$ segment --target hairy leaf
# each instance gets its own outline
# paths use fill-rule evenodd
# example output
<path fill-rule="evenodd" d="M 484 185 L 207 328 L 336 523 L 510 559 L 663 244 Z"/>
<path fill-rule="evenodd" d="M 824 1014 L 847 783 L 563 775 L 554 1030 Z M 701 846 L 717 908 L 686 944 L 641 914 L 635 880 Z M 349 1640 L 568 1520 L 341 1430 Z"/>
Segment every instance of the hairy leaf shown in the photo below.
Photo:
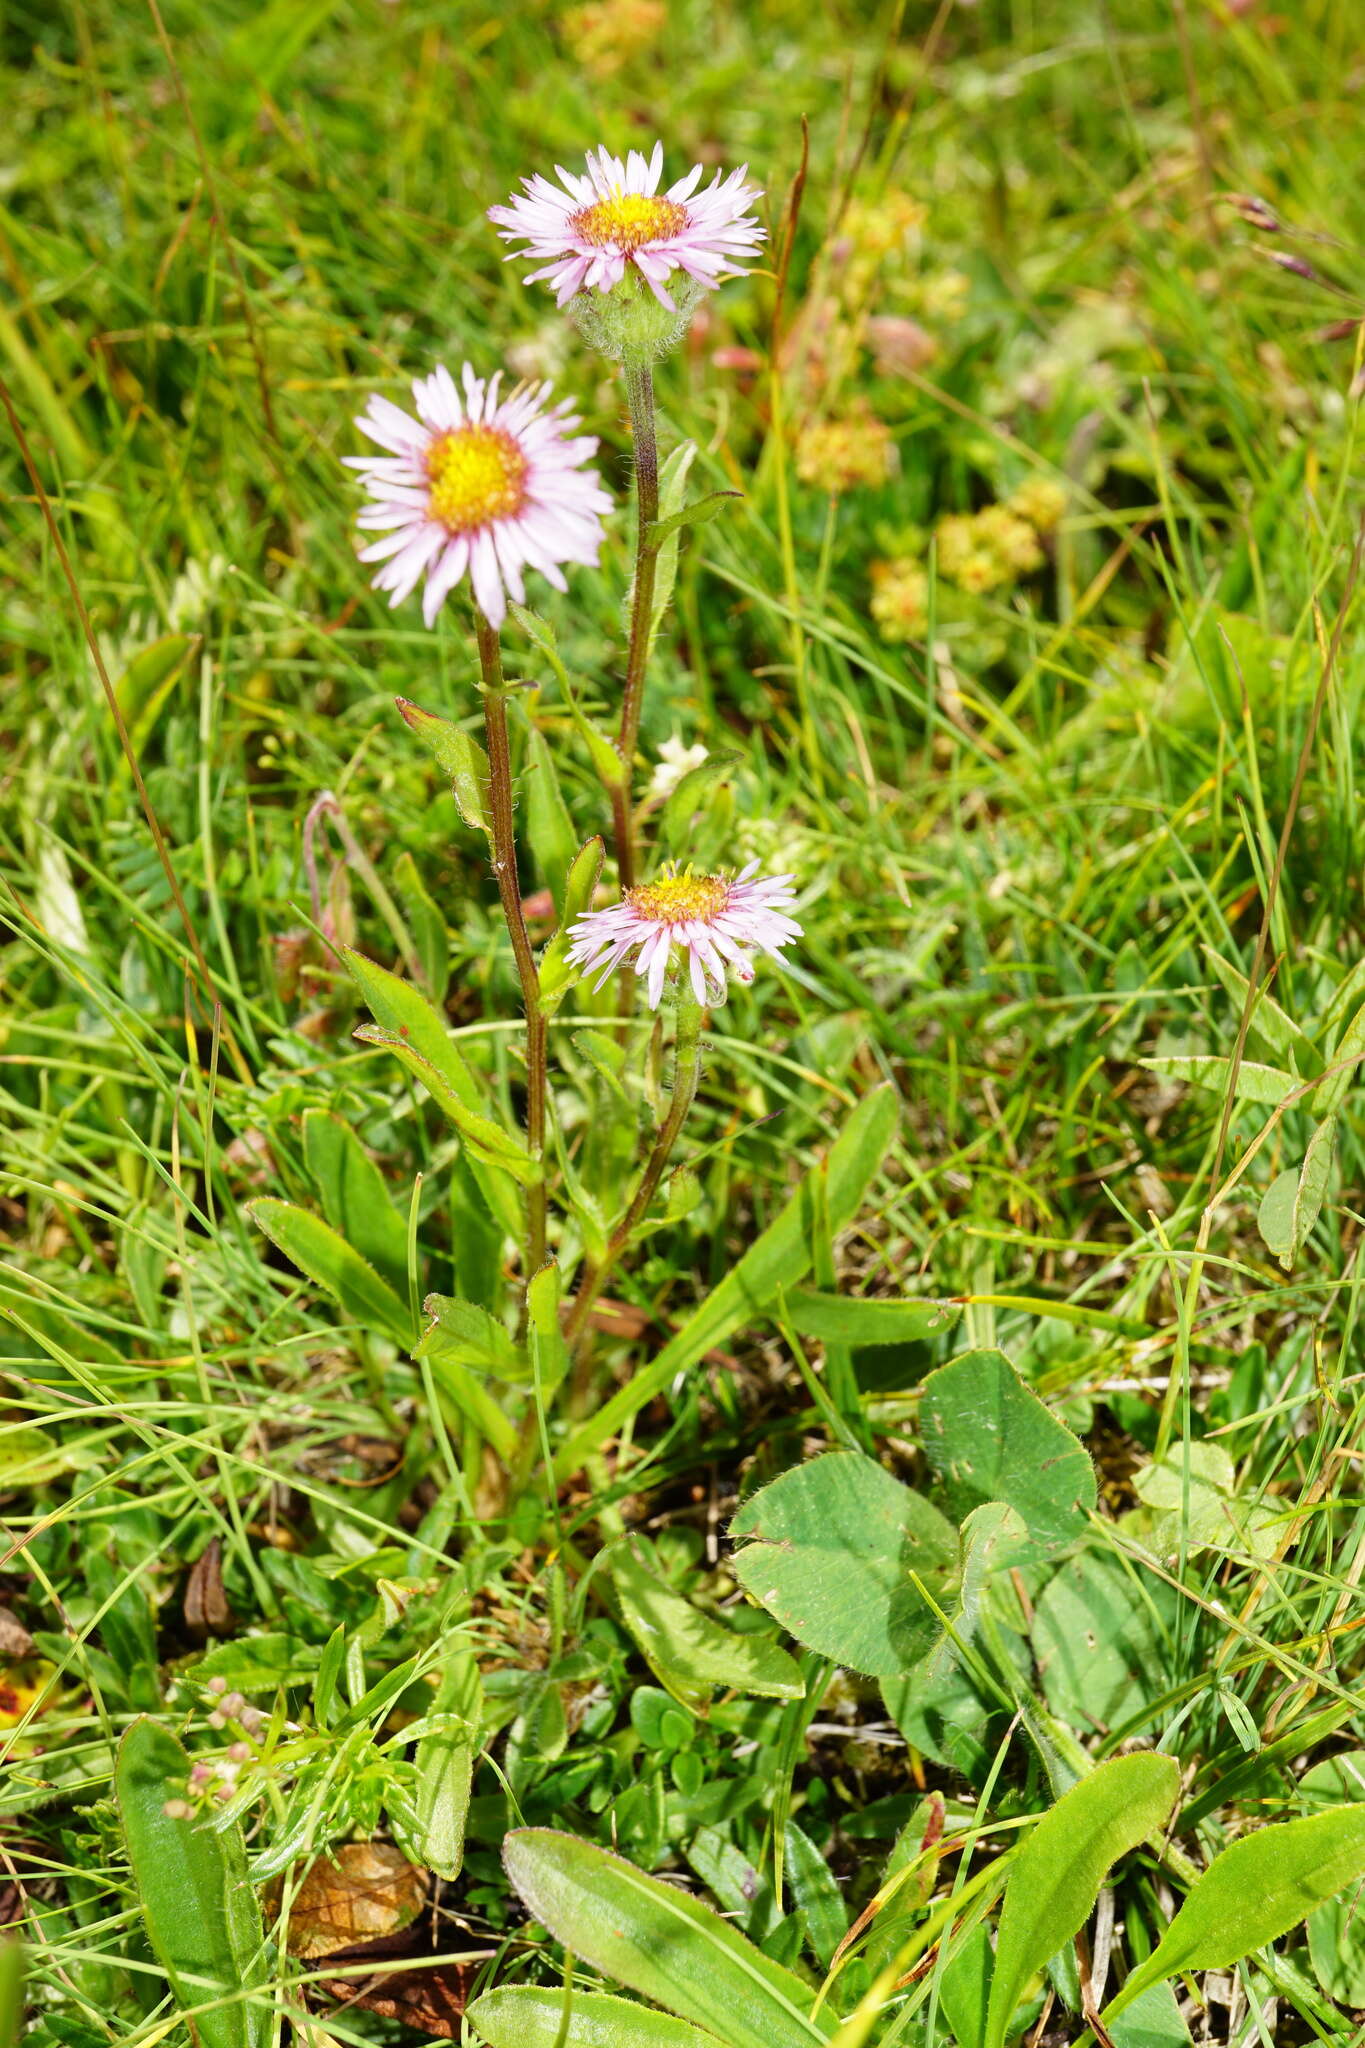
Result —
<path fill-rule="evenodd" d="M 1354 1805 L 1260 1829 L 1233 1842 L 1217 1856 L 1191 1890 L 1152 1954 L 1134 1969 L 1103 2017 L 1123 2011 L 1146 1986 L 1188 1971 L 1225 1968 L 1292 1930 L 1310 1913 L 1365 1874 L 1365 1805 Z"/>
<path fill-rule="evenodd" d="M 249 1204 L 247 1211 L 262 1230 L 306 1276 L 333 1295 L 348 1316 L 363 1327 L 387 1335 L 406 1348 L 415 1335 L 408 1307 L 365 1259 L 323 1219 L 295 1205 L 264 1196 Z"/>
<path fill-rule="evenodd" d="M 730 1924 L 688 1894 L 647 1875 L 619 1857 L 575 1837 L 544 1829 L 521 1829 L 506 1835 L 503 1858 L 511 1881 L 527 1908 L 566 1948 L 598 1972 L 716 2035 L 730 2048 L 807 2048 L 830 2037 L 832 2022 L 809 2017 L 813 1996 L 799 1979 L 769 1959 Z"/>
<path fill-rule="evenodd" d="M 166 1812 L 167 1804 L 183 1800 L 192 1760 L 171 1733 L 146 1717 L 133 1721 L 119 1744 L 113 1784 L 139 1907 L 154 1951 L 198 2048 L 265 2048 L 272 2030 L 262 1919 L 249 1878 L 240 1827 L 212 1828 L 197 1818 L 179 1818 Z"/>
<path fill-rule="evenodd" d="M 465 823 L 472 828 L 491 833 L 492 819 L 489 792 L 489 763 L 483 748 L 458 725 L 401 697 L 395 701 L 405 722 L 430 748 L 444 774 L 450 779 L 458 810 Z"/>
<path fill-rule="evenodd" d="M 1109 1759 L 1073 1786 L 1033 1828 L 1014 1855 L 1000 1916 L 983 2048 L 1003 2048 L 1015 2007 L 1028 1980 L 1077 1933 L 1093 1909 L 1108 1870 L 1121 1857 L 1164 1827 L 1175 1805 L 1181 1780 L 1175 1759 L 1146 1752 Z"/>
<path fill-rule="evenodd" d="M 574 1990 L 567 1999 L 563 1989 L 511 1986 L 487 1992 L 469 2008 L 468 2017 L 489 2048 L 724 2048 L 715 2034 L 631 2001 L 601 1993 Z"/>

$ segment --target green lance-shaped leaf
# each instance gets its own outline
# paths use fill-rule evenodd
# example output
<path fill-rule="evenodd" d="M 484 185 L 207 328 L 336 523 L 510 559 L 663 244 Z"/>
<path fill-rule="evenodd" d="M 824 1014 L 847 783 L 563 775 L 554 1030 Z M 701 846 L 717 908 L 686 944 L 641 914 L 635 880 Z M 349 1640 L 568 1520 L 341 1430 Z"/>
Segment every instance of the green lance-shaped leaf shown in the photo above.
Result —
<path fill-rule="evenodd" d="M 1093 1909 L 1108 1870 L 1121 1857 L 1164 1828 L 1179 1794 L 1179 1770 L 1174 1758 L 1145 1752 L 1111 1759 L 1080 1780 L 1033 1828 L 1013 1858 L 1000 1917 L 983 2048 L 1003 2048 L 1011 2018 L 1027 1981 L 1077 1933 Z"/>
<path fill-rule="evenodd" d="M 791 1700 L 803 1698 L 806 1687 L 799 1667 L 786 1651 L 764 1638 L 734 1632 L 668 1587 L 650 1565 L 636 1539 L 626 1538 L 609 1551 L 611 1579 L 619 1603 L 622 1621 L 662 1686 L 691 1709 L 705 1704 L 716 1687 L 767 1697 Z"/>
<path fill-rule="evenodd" d="M 133 657 L 115 686 L 115 694 L 127 726 L 134 753 L 140 753 L 188 662 L 202 643 L 199 635 L 171 634 L 150 644 Z M 126 757 L 120 754 L 112 776 L 116 788 L 132 776 Z"/>
<path fill-rule="evenodd" d="M 580 707 L 570 675 L 558 649 L 557 637 L 552 624 L 528 608 L 512 603 L 509 607 L 510 612 L 545 658 L 556 676 L 573 719 L 586 745 L 599 778 L 608 789 L 623 786 L 625 778 L 621 758 L 612 740 L 595 726 Z"/>
<path fill-rule="evenodd" d="M 531 1277 L 527 1290 L 528 1346 L 542 1397 L 547 1404 L 567 1373 L 571 1362 L 561 1325 L 560 1308 L 562 1291 L 558 1264 L 553 1258 Z"/>
<path fill-rule="evenodd" d="M 1162 1077 L 1225 1093 L 1232 1068 L 1232 1060 L 1223 1056 L 1161 1056 L 1142 1059 L 1140 1064 Z M 1234 1095 L 1236 1100 L 1271 1107 L 1277 1106 L 1298 1084 L 1293 1075 L 1277 1067 L 1243 1060 L 1238 1067 Z"/>
<path fill-rule="evenodd" d="M 397 706 L 407 725 L 427 743 L 441 768 L 450 781 L 460 815 L 469 827 L 491 833 L 492 819 L 489 792 L 489 763 L 484 751 L 473 738 L 453 722 L 425 710 L 408 700 L 398 697 Z"/>
<path fill-rule="evenodd" d="M 505 1836 L 504 1859 L 509 1878 L 529 1911 L 571 1952 L 601 1974 L 717 2036 L 729 2048 L 808 2048 L 831 2037 L 834 2021 L 809 2017 L 813 1995 L 800 1980 L 764 1955 L 733 1926 L 686 1893 L 646 1875 L 621 1858 L 575 1837 L 545 1829 L 522 1829 Z"/>
<path fill-rule="evenodd" d="M 407 1291 L 407 1229 L 392 1200 L 385 1180 L 347 1123 L 327 1110 L 309 1109 L 303 1119 L 305 1161 L 316 1186 L 325 1217 L 350 1246 L 368 1260 L 397 1293 Z"/>
<path fill-rule="evenodd" d="M 1321 1057 L 1312 1042 L 1262 984 L 1256 991 L 1250 1016 L 1250 1031 L 1261 1038 L 1273 1053 L 1293 1061 L 1301 1073 L 1314 1074 L 1321 1070 Z M 1207 944 L 1203 949 L 1206 960 L 1240 1010 L 1244 1007 L 1250 985 L 1247 976 Z"/>
<path fill-rule="evenodd" d="M 433 1067 L 468 1110 L 481 1115 L 487 1102 L 487 1090 L 456 1048 L 442 1014 L 416 987 L 351 948 L 340 948 L 340 956 L 379 1027 L 409 1045 Z M 505 1173 L 472 1155 L 468 1161 L 471 1175 L 490 1212 L 505 1235 L 517 1237 L 522 1227 L 521 1205 L 515 1189 Z"/>
<path fill-rule="evenodd" d="M 848 1929 L 848 1910 L 843 1892 L 826 1859 L 795 1821 L 788 1820 L 784 1828 L 785 1868 L 795 1905 L 805 1915 L 812 1950 L 823 1968 L 828 1970 Z"/>
<path fill-rule="evenodd" d="M 542 1170 L 532 1158 L 523 1140 L 489 1118 L 469 1108 L 444 1075 L 406 1039 L 374 1025 L 360 1025 L 353 1034 L 360 1042 L 389 1050 L 420 1081 L 461 1136 L 474 1159 L 487 1166 L 495 1166 L 525 1185 L 535 1184 L 542 1176 Z"/>
<path fill-rule="evenodd" d="M 1193 1887 L 1152 1954 L 1134 1969 L 1102 2018 L 1122 2012 L 1146 1986 L 1188 1971 L 1223 1969 L 1288 1933 L 1314 1910 L 1365 1873 L 1365 1805 L 1354 1805 L 1260 1829 L 1235 1841 L 1217 1856 Z"/>
<path fill-rule="evenodd" d="M 527 771 L 522 783 L 526 816 L 526 836 L 542 880 L 550 888 L 557 913 L 563 915 L 567 876 L 579 846 L 571 817 L 562 794 L 553 753 L 539 729 L 532 724 L 529 728 Z"/>
<path fill-rule="evenodd" d="M 455 1297 L 432 1293 L 423 1300 L 423 1313 L 434 1320 L 424 1331 L 415 1355 L 453 1360 L 479 1371 L 520 1385 L 530 1380 L 530 1365 L 525 1351 L 515 1343 L 503 1324 L 486 1309 Z"/>
<path fill-rule="evenodd" d="M 198 2048 L 264 2048 L 272 2033 L 261 1913 L 249 1879 L 240 1827 L 214 1829 L 195 1819 L 174 1818 L 165 1812 L 168 1803 L 183 1798 L 191 1760 L 175 1737 L 147 1717 L 131 1724 L 118 1748 L 113 1782 L 136 1894 L 152 1947 Z"/>
<path fill-rule="evenodd" d="M 444 1016 L 422 992 L 401 977 L 349 947 L 341 947 L 339 955 L 380 1028 L 403 1039 L 443 1075 L 449 1085 L 469 1110 L 479 1111 L 485 1103 L 487 1091 L 463 1057 L 449 1033 Z"/>
<path fill-rule="evenodd" d="M 632 2001 L 601 1993 L 572 1990 L 567 2000 L 564 1990 L 514 1986 L 487 1992 L 470 2007 L 467 2016 L 488 2048 L 725 2048 L 715 2034 Z"/>
<path fill-rule="evenodd" d="M 746 1545 L 735 1556 L 734 1567 L 743 1587 L 804 1645 L 857 1671 L 880 1677 L 897 1677 L 932 1649 L 942 1626 L 913 1583 L 912 1573 L 944 1604 L 958 1571 L 959 1543 L 955 1528 L 926 1500 L 860 1453 L 840 1450 L 788 1471 L 742 1505 L 730 1533 Z"/>
<path fill-rule="evenodd" d="M 682 509 L 688 474 L 697 453 L 696 443 L 685 441 L 672 451 L 659 468 L 659 516 L 653 526 L 664 529 L 657 551 L 654 589 L 646 653 L 652 651 L 663 615 L 671 599 L 676 577 L 681 528 L 674 521 Z M 633 610 L 635 594 L 633 577 L 627 608 Z"/>
<path fill-rule="evenodd" d="M 309 1278 L 332 1294 L 348 1316 L 364 1328 L 390 1336 L 404 1348 L 411 1344 L 415 1335 L 408 1307 L 371 1265 L 320 1217 L 293 1204 L 265 1196 L 249 1204 L 247 1213 L 288 1258 Z"/>
<path fill-rule="evenodd" d="M 1283 1171 L 1271 1184 L 1259 1205 L 1257 1221 L 1260 1236 L 1285 1270 L 1289 1270 L 1320 1216 L 1329 1183 L 1334 1155 L 1337 1118 L 1331 1114 L 1316 1126 L 1300 1166 Z"/>
<path fill-rule="evenodd" d="M 1318 1117 L 1326 1117 L 1340 1108 L 1354 1078 L 1358 1063 L 1365 1054 L 1365 1005 L 1354 1013 L 1327 1061 L 1328 1071 L 1313 1093 L 1310 1103 L 1312 1113 Z"/>
<path fill-rule="evenodd" d="M 0 2048 L 18 2048 L 23 2010 L 24 1951 L 21 1941 L 12 1937 L 0 1939 Z"/>
<path fill-rule="evenodd" d="M 445 913 L 429 892 L 412 853 L 406 849 L 394 864 L 394 888 L 413 939 L 416 956 L 421 965 L 425 985 L 437 1002 L 443 998 L 449 976 L 449 935 Z"/>
<path fill-rule="evenodd" d="M 592 1452 L 686 1371 L 740 1327 L 757 1319 L 776 1299 L 780 1290 L 798 1283 L 810 1269 L 815 1254 L 814 1181 L 823 1175 L 829 1228 L 843 1229 L 856 1213 L 894 1135 L 898 1114 L 895 1092 L 888 1083 L 872 1091 L 854 1110 L 824 1161 L 814 1167 L 774 1222 L 757 1238 L 662 1352 L 574 1433 L 555 1460 L 555 1474 L 561 1481 L 573 1475 Z"/>
<path fill-rule="evenodd" d="M 921 1412 L 921 1429 L 926 1453 L 944 1488 L 949 1512 L 959 1520 L 986 1501 L 1002 1501 L 1016 1510 L 1027 1528 L 1030 1545 L 1042 1554 L 1062 1547 L 1084 1532 L 1086 1513 L 1096 1505 L 1097 1491 L 1093 1464 L 1081 1444 L 1022 1381 L 1001 1352 L 985 1350 L 964 1354 L 927 1377 Z"/>
<path fill-rule="evenodd" d="M 409 1849 L 416 1860 L 447 1881 L 456 1879 L 462 1867 L 474 1759 L 478 1745 L 483 1693 L 478 1666 L 469 1648 L 461 1646 L 448 1653 L 425 1722 L 436 1724 L 419 1738 L 416 1749 L 414 1806 L 418 1824 Z"/>
<path fill-rule="evenodd" d="M 944 1971 L 940 1988 L 941 2003 L 958 2048 L 982 2048 L 985 2041 L 993 1961 L 988 1930 L 984 1923 L 980 1923 L 958 1942 Z"/>
<path fill-rule="evenodd" d="M 786 1295 L 787 1320 L 798 1334 L 826 1343 L 840 1343 L 854 1347 L 873 1346 L 924 1340 L 950 1327 L 960 1314 L 960 1306 L 951 1300 L 919 1298 L 887 1299 L 848 1296 L 797 1288 Z"/>
<path fill-rule="evenodd" d="M 657 546 L 670 535 L 687 527 L 708 523 L 724 511 L 729 503 L 742 500 L 744 494 L 736 490 L 717 490 L 687 504 L 677 511 L 650 523 L 646 537 L 650 545 Z"/>
<path fill-rule="evenodd" d="M 542 1000 L 547 1007 L 557 1006 L 566 991 L 578 978 L 580 970 L 567 962 L 571 927 L 577 919 L 591 909 L 604 858 L 603 841 L 595 837 L 586 841 L 574 857 L 565 880 L 559 927 L 541 957 L 538 976 Z"/>

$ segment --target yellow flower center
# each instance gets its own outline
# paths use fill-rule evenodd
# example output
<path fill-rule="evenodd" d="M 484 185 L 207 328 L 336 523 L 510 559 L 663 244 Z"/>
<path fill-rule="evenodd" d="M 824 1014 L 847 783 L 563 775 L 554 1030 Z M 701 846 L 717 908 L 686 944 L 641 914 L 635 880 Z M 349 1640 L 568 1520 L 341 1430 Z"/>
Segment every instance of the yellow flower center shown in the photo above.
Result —
<path fill-rule="evenodd" d="M 425 460 L 430 483 L 429 514 L 455 534 L 465 533 L 519 512 L 526 500 L 527 458 L 510 434 L 486 425 L 470 425 L 442 434 L 432 443 Z"/>
<path fill-rule="evenodd" d="M 639 917 L 655 922 L 712 921 L 724 909 L 729 893 L 729 884 L 724 878 L 687 873 L 667 874 L 646 885 L 642 885 L 626 891 L 626 899 Z"/>
<path fill-rule="evenodd" d="M 597 246 L 612 245 L 629 255 L 649 241 L 678 233 L 687 223 L 686 209 L 680 204 L 665 198 L 617 191 L 610 197 L 579 210 L 571 217 L 569 226 L 577 237 Z"/>

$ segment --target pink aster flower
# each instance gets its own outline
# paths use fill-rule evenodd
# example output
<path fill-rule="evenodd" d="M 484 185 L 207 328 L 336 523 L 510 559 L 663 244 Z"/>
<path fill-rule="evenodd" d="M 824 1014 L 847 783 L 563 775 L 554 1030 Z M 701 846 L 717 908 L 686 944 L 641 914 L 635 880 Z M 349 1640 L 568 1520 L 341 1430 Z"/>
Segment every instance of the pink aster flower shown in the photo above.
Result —
<path fill-rule="evenodd" d="M 751 258 L 766 232 L 748 209 L 762 190 L 747 183 L 747 165 L 725 176 L 718 171 L 705 189 L 697 190 L 704 173 L 700 165 L 660 195 L 658 189 L 663 167 L 663 146 L 657 142 L 649 159 L 632 150 L 624 163 L 603 148 L 586 156 L 586 176 L 577 176 L 556 165 L 559 187 L 538 173 L 523 182 L 524 193 L 488 210 L 503 239 L 527 244 L 512 255 L 541 264 L 525 281 L 550 280 L 561 308 L 582 291 L 612 292 L 631 266 L 665 308 L 676 310 L 666 284 L 672 272 L 682 270 L 698 290 L 714 289 L 725 276 L 744 274 L 737 259 Z"/>
<path fill-rule="evenodd" d="M 587 464 L 599 442 L 573 432 L 579 423 L 566 402 L 548 406 L 546 385 L 521 386 L 499 401 L 500 375 L 479 380 L 467 363 L 462 371 L 463 399 L 444 365 L 412 384 L 416 420 L 384 396 L 374 395 L 355 425 L 388 454 L 345 458 L 359 472 L 371 500 L 357 515 L 360 528 L 386 531 L 360 552 L 361 561 L 382 561 L 372 587 L 391 592 L 396 607 L 426 574 L 423 615 L 430 628 L 444 600 L 468 573 L 475 602 L 494 629 L 503 624 L 508 594 L 518 603 L 525 602 L 523 569 L 534 568 L 560 591 L 566 587 L 561 564 L 595 565 L 602 536 L 601 521 L 612 502 Z"/>
<path fill-rule="evenodd" d="M 649 1005 L 658 1008 L 673 950 L 678 947 L 687 961 L 692 991 L 698 1004 L 720 1004 L 727 998 L 727 971 L 746 986 L 755 976 L 750 954 L 756 949 L 782 962 L 782 948 L 801 935 L 802 928 L 785 912 L 794 899 L 790 874 L 756 878 L 757 861 L 732 878 L 666 870 L 656 881 L 626 891 L 620 904 L 579 917 L 571 928 L 568 961 L 590 973 L 599 972 L 598 989 L 637 947 L 636 974 L 646 977 Z"/>

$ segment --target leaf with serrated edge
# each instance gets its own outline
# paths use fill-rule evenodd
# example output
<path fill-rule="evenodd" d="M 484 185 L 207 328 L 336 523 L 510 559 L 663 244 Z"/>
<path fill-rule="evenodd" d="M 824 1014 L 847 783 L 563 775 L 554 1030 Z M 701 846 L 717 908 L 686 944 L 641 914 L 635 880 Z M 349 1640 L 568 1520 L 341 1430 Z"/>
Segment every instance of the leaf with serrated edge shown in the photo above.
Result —
<path fill-rule="evenodd" d="M 523 1349 L 515 1343 L 503 1324 L 485 1308 L 452 1296 L 432 1292 L 423 1300 L 423 1314 L 433 1319 L 423 1332 L 414 1354 L 418 1357 L 446 1356 L 482 1372 L 516 1383 L 523 1383 L 530 1378 L 529 1362 Z"/>

